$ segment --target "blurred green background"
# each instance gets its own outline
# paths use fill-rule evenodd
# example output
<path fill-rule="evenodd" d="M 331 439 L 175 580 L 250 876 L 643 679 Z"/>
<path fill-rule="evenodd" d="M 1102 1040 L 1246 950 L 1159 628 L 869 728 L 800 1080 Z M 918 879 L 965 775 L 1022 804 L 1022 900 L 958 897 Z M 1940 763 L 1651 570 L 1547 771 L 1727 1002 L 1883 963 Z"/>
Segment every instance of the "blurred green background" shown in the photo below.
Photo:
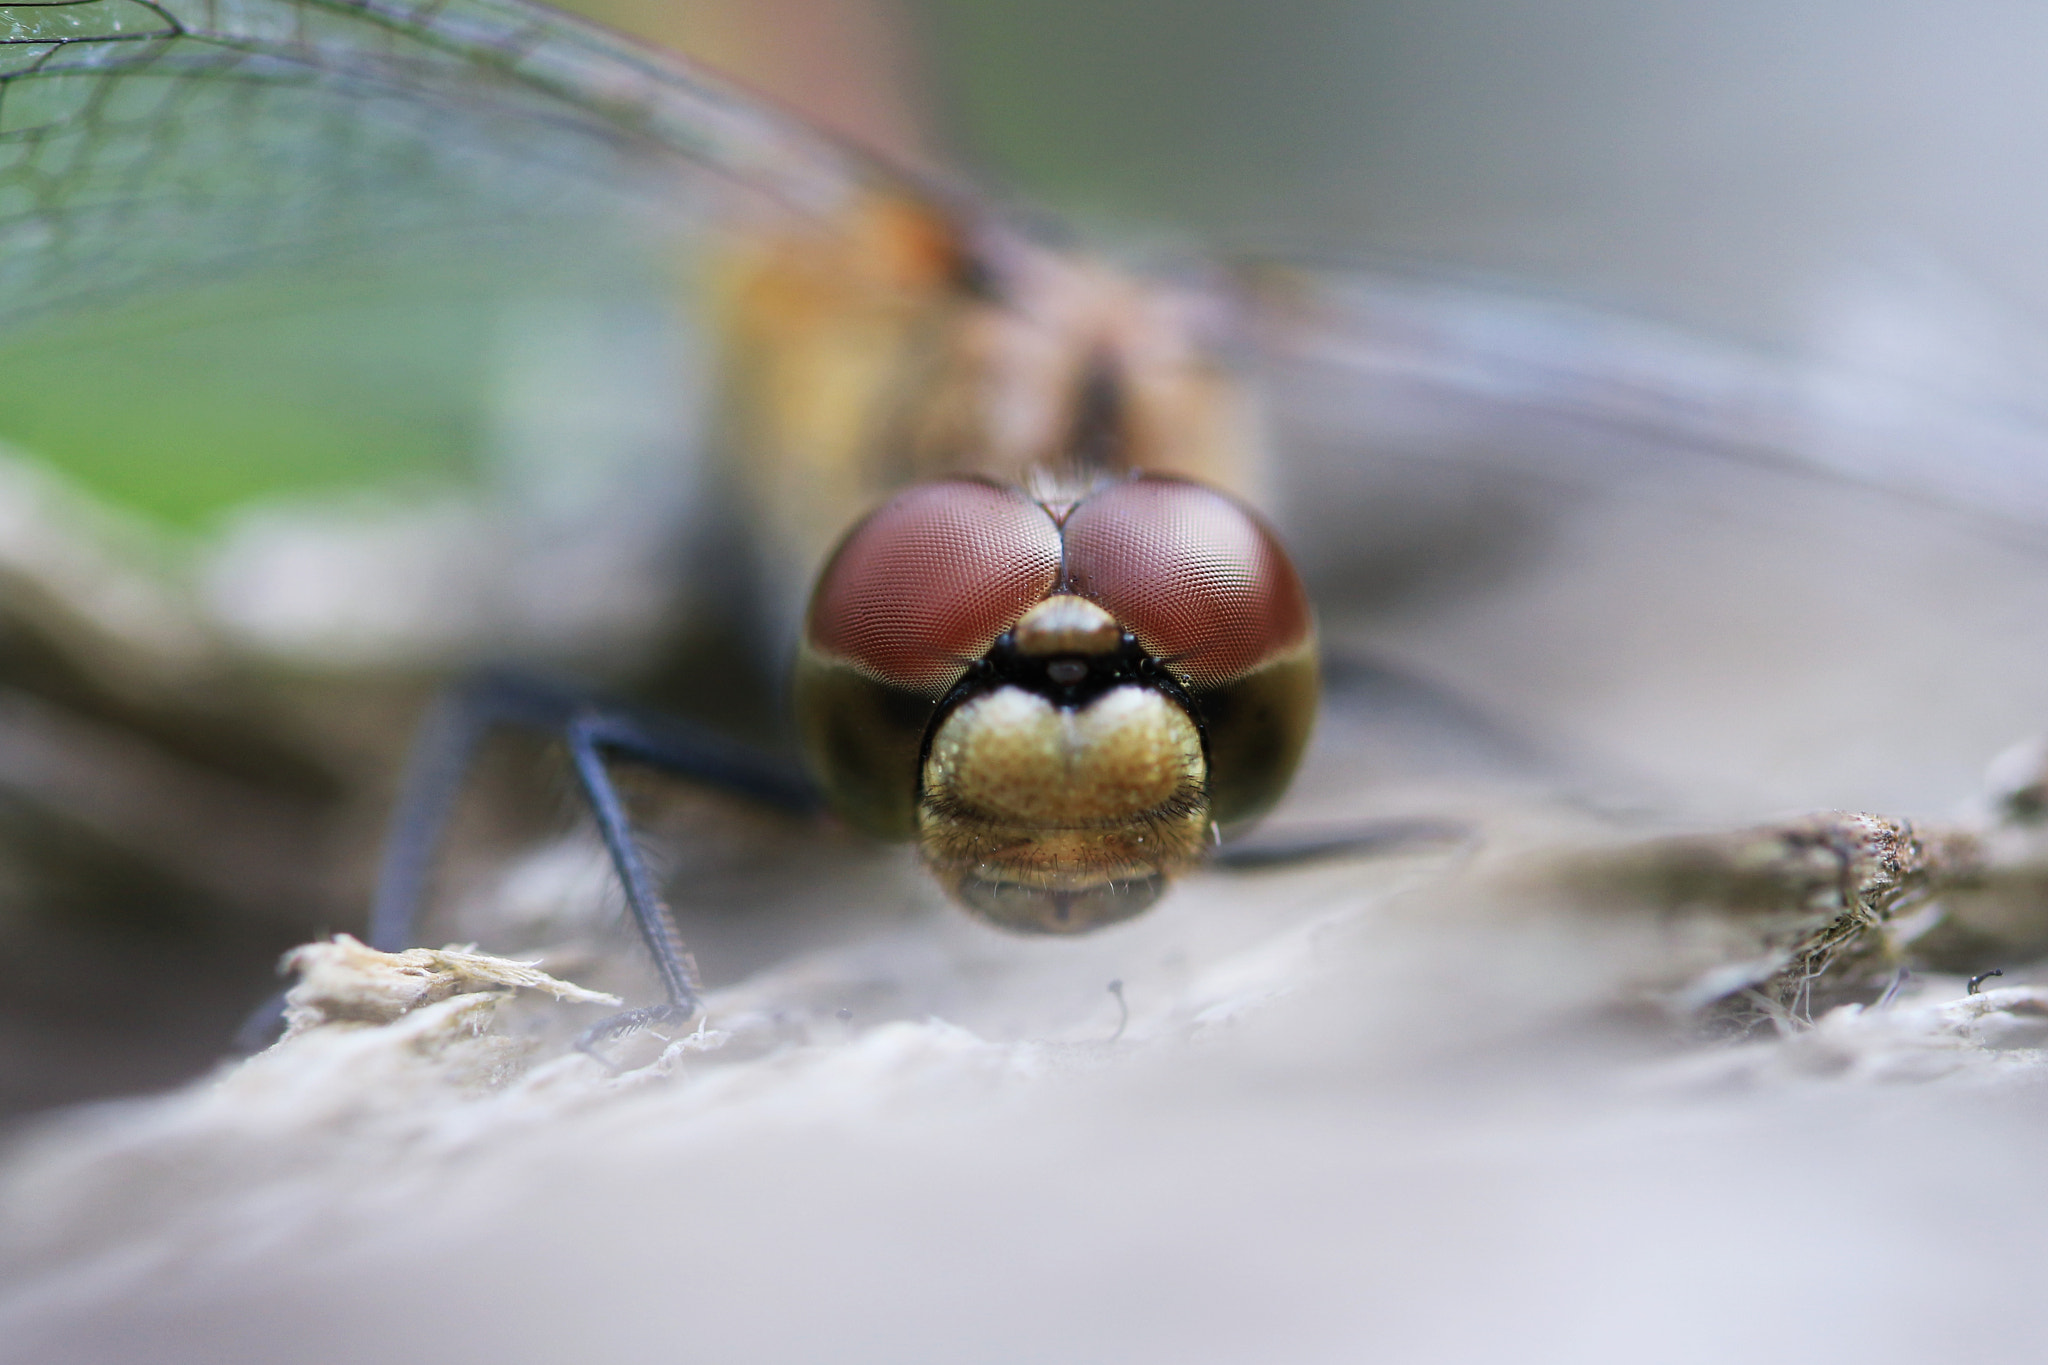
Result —
<path fill-rule="evenodd" d="M 427 481 L 464 476 L 478 444 L 487 388 L 491 314 L 457 291 L 437 292 L 423 279 L 404 292 L 282 290 L 270 279 L 175 296 L 112 316 L 49 320 L 0 344 L 0 438 L 58 465 L 94 492 L 176 530 L 204 531 L 221 511 L 265 495 L 404 480 Z"/>

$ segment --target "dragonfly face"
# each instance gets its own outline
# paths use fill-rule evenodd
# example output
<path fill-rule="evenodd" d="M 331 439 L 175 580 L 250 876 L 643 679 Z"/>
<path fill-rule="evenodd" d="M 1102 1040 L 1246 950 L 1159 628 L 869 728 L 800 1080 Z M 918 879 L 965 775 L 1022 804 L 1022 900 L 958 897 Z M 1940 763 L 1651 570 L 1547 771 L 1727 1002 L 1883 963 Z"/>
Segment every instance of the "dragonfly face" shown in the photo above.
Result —
<path fill-rule="evenodd" d="M 797 672 L 796 701 L 808 755 L 833 803 L 852 824 L 883 837 L 916 838 L 926 862 L 961 903 L 1003 927 L 1072 933 L 1127 917 L 1151 904 L 1169 877 L 1196 864 L 1218 826 L 1260 815 L 1280 797 L 1306 740 L 1317 696 L 1314 634 L 1303 586 L 1272 532 L 1238 502 L 1202 485 L 1153 476 L 1040 495 L 971 480 L 924 484 L 896 498 L 855 527 L 825 567 L 812 601 Z"/>

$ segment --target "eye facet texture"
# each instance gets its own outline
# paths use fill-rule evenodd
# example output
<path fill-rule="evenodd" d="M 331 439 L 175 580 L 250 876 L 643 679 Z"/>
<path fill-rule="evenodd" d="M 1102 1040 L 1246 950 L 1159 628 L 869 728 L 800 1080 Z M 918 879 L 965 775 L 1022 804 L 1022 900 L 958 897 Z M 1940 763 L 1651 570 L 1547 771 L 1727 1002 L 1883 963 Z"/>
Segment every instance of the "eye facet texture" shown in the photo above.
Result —
<path fill-rule="evenodd" d="M 811 646 L 847 662 L 881 682 L 935 698 L 944 693 L 971 660 L 979 658 L 1033 604 L 1047 596 L 1057 584 L 1061 559 L 1060 530 L 1045 510 L 1021 491 L 962 479 L 918 485 L 882 507 L 852 531 L 822 573 L 808 616 Z"/>
<path fill-rule="evenodd" d="M 1304 588 L 1274 534 L 1237 502 L 1200 484 L 1147 476 L 1103 489 L 1082 501 L 1065 520 L 1066 578 L 1072 590 L 1101 604 L 1153 655 L 1194 688 L 1212 687 L 1237 678 L 1303 643 L 1313 626 Z"/>

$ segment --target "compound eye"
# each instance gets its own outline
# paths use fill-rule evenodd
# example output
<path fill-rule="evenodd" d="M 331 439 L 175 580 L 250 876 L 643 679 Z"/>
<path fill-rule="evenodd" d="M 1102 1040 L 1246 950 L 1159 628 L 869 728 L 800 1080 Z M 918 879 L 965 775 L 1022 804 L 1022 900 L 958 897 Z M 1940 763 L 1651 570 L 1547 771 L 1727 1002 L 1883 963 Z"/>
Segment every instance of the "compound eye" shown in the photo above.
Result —
<path fill-rule="evenodd" d="M 984 655 L 999 636 L 1056 586 L 1062 557 L 1059 529 L 1044 509 L 1019 491 L 977 481 L 957 480 L 917 485 L 878 509 L 851 531 L 827 563 L 812 598 L 807 625 L 808 643 L 819 654 L 845 663 L 877 681 L 929 698 L 941 697 L 971 661 Z"/>
<path fill-rule="evenodd" d="M 1224 494 L 1198 484 L 1160 477 L 1143 477 L 1096 492 L 1078 505 L 1064 521 L 1067 575 L 1072 590 L 1100 604 L 1136 637 L 1145 650 L 1198 690 L 1229 682 L 1301 648 L 1312 634 L 1312 617 L 1304 587 L 1273 532 L 1250 511 Z"/>

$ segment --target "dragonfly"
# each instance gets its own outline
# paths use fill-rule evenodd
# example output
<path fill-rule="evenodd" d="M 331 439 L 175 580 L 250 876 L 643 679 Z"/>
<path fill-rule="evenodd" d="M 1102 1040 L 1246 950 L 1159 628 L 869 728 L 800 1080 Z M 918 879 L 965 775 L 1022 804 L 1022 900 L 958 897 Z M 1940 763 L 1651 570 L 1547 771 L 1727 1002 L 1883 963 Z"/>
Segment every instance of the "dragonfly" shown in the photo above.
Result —
<path fill-rule="evenodd" d="M 1687 620 L 1708 641 L 1736 598 L 1654 581 L 1626 528 L 1677 527 L 1661 547 L 1732 544 L 1686 517 L 1718 499 L 1828 529 L 1845 503 L 1907 545 L 1937 536 L 1893 490 L 1929 493 L 1900 448 L 1934 430 L 1998 452 L 2029 448 L 2030 428 L 1974 407 L 1765 362 L 1599 314 L 1398 271 L 1199 268 L 1141 280 L 1040 238 L 960 188 L 867 157 L 676 59 L 527 3 L 89 0 L 0 6 L 0 324 L 18 355 L 63 348 L 192 294 L 232 313 L 242 281 L 285 280 L 294 296 L 336 279 L 406 291 L 607 299 L 644 324 L 574 359 L 575 316 L 542 308 L 518 335 L 540 353 L 505 406 L 552 393 L 504 444 L 555 448 L 521 476 L 561 496 L 362 535 L 242 536 L 197 605 L 85 554 L 17 554 L 9 598 L 15 771 L 28 880 L 103 904 L 164 891 L 259 920 L 341 919 L 362 894 L 361 851 L 398 768 L 395 738 L 452 664 L 495 654 L 598 673 L 651 701 L 680 700 L 740 736 L 775 736 L 775 697 L 794 642 L 801 746 L 842 819 L 884 835 L 912 834 L 955 897 L 998 923 L 1064 930 L 1130 915 L 1201 858 L 1215 828 L 1276 803 L 1314 715 L 1316 600 L 1336 703 L 1310 792 L 1351 791 L 1360 770 L 1405 771 L 1382 737 L 1418 734 L 1490 769 L 1612 791 L 1603 762 L 1662 772 L 1652 805 L 1718 816 L 1829 785 L 1796 779 L 1715 797 L 1748 751 L 1648 720 L 1621 742 L 1584 668 L 1667 700 L 1728 672 L 1696 651 L 1623 647 L 1644 620 Z M 615 727 L 593 741 L 800 807 L 807 799 L 784 765 L 623 708 L 586 712 L 544 686 L 493 684 L 429 727 L 372 936 L 392 946 L 408 935 L 440 817 L 482 717 Z M 1064 799 L 1028 769 L 976 767 L 991 748 L 1072 754 L 1071 728 L 1100 685 L 1135 698 L 1136 766 L 1161 774 L 1114 834 L 1016 840 L 986 817 L 991 799 L 1028 825 Z M 1215 658 L 1216 620 L 1168 600 L 1188 579 L 1084 545 L 1108 516 L 1204 529 L 1242 610 Z M 677 1011 L 689 1008 L 694 973 L 599 771 L 582 772 Z M 1984 464 L 1931 490 L 2029 560 L 2032 484 Z M 1949 772 L 2024 710 L 2004 693 L 1901 770 Z M 1812 602 L 1812 558 L 1776 567 L 1742 557 L 1744 604 Z M 1855 611 L 1786 649 L 1785 677 L 1824 677 Z M 904 548 L 967 525 L 1007 527 L 998 540 L 936 564 Z M 1256 676 L 1270 691 L 1238 706 L 1266 720 L 1232 742 L 1221 692 Z M 633 371 L 644 430 L 604 402 Z M 17 502 L 61 522 L 62 495 L 28 483 Z M 1004 593 L 957 598 L 966 565 Z M 1376 724 L 1344 719 L 1361 696 Z"/>
<path fill-rule="evenodd" d="M 514 258 L 566 242 L 601 204 L 610 249 L 659 260 L 694 253 L 721 359 L 725 497 L 755 530 L 729 592 L 774 629 L 789 620 L 797 573 L 808 578 L 855 510 L 908 486 L 848 533 L 817 581 L 797 658 L 794 704 L 814 781 L 843 820 L 879 836 L 913 840 L 959 902 L 1007 928 L 1068 933 L 1137 913 L 1234 826 L 1275 804 L 1305 744 L 1317 692 L 1313 622 L 1302 585 L 1276 535 L 1240 497 L 1252 461 L 1242 396 L 1199 301 L 1042 248 L 999 219 L 733 97 L 699 74 L 551 12 L 519 5 L 267 5 L 195 9 L 118 3 L 13 8 L 0 128 L 7 145 L 8 302 L 17 319 L 148 292 L 171 274 L 251 272 L 335 254 L 349 240 L 484 238 L 507 212 Z M 508 721 L 563 733 L 665 987 L 664 1018 L 697 1012 L 696 971 L 640 854 L 607 760 L 631 758 L 803 812 L 814 803 L 807 783 L 731 745 L 503 676 L 462 690 L 428 728 L 386 857 L 369 940 L 388 950 L 409 946 L 437 835 L 483 732 Z"/>

